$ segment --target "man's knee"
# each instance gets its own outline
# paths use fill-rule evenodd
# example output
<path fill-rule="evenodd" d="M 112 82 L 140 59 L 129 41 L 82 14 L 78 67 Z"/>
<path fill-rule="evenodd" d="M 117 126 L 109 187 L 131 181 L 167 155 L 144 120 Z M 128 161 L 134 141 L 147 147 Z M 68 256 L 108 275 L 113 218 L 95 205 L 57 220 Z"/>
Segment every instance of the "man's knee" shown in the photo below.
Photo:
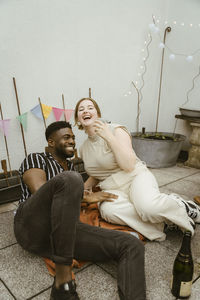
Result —
<path fill-rule="evenodd" d="M 73 186 L 77 187 L 78 186 L 83 187 L 83 181 L 81 176 L 78 172 L 72 171 L 65 171 L 57 175 L 53 178 L 51 179 L 54 180 L 56 183 L 60 184 Z"/>

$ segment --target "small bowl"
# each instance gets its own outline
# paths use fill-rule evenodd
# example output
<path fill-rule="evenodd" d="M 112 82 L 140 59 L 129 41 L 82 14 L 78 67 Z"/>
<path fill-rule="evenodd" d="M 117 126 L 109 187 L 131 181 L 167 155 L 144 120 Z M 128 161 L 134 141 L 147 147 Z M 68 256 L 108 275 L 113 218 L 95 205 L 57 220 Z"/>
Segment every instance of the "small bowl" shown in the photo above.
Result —
<path fill-rule="evenodd" d="M 182 115 L 190 117 L 199 118 L 200 118 L 200 110 L 189 109 L 183 108 L 179 108 L 180 111 Z"/>

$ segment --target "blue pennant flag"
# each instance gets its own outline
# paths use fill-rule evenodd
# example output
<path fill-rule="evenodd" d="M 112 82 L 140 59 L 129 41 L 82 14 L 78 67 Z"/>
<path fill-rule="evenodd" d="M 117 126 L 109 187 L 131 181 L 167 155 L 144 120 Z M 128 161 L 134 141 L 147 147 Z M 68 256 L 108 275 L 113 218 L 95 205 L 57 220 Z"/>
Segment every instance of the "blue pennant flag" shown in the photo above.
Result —
<path fill-rule="evenodd" d="M 43 118 L 40 105 L 39 104 L 32 109 L 31 110 L 32 113 L 38 118 L 42 120 L 43 120 Z"/>

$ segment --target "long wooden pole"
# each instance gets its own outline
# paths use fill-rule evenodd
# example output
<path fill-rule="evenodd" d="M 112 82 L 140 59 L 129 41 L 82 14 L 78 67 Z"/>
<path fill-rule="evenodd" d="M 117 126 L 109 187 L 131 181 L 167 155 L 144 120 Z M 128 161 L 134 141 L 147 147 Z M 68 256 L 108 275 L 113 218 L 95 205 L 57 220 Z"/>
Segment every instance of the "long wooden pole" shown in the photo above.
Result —
<path fill-rule="evenodd" d="M 62 93 L 62 97 L 63 107 L 64 111 L 65 112 L 65 106 L 64 95 Z M 66 118 L 65 113 L 64 114 L 64 118 L 66 122 Z"/>
<path fill-rule="evenodd" d="M 40 105 L 42 115 L 45 128 L 46 130 L 46 123 L 45 118 L 43 112 L 41 101 L 39 96 L 38 100 Z"/>
<path fill-rule="evenodd" d="M 89 98 L 91 98 L 91 88 L 89 88 Z"/>
<path fill-rule="evenodd" d="M 18 110 L 19 115 L 21 115 L 20 109 L 18 96 L 16 84 L 15 78 L 13 76 L 13 80 L 15 92 L 17 104 Z M 21 123 L 20 121 L 20 124 L 21 129 L 23 144 L 24 146 L 25 156 L 27 156 L 27 152 L 26 147 L 24 135 L 23 127 Z"/>
<path fill-rule="evenodd" d="M 164 58 L 165 46 L 162 51 L 161 69 L 160 76 L 159 92 L 158 100 L 157 111 L 156 127 L 155 133 L 156 132 L 157 134 L 158 126 L 159 114 L 160 104 L 161 90 L 162 84 L 162 80 L 163 66 Z M 165 30 L 164 34 L 163 43 L 164 44 L 165 44 L 166 36 L 167 32 L 170 32 L 171 31 L 171 27 L 167 27 Z"/>
<path fill-rule="evenodd" d="M 10 158 L 8 148 L 7 139 L 5 135 L 4 134 L 4 138 L 6 149 L 8 162 L 10 173 L 11 177 L 12 176 L 12 172 L 11 167 Z M 2 122 L 3 120 L 3 113 L 1 103 L 0 104 L 0 111 Z"/>

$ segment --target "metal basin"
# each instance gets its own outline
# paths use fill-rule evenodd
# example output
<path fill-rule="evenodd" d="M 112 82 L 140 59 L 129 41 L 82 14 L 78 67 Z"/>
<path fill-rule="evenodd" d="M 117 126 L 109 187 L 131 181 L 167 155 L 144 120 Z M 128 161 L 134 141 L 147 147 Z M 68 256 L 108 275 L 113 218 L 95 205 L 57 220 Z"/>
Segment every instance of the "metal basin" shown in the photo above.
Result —
<path fill-rule="evenodd" d="M 160 168 L 169 167 L 175 165 L 177 161 L 179 153 L 180 153 L 183 141 L 187 138 L 183 135 L 164 132 L 160 132 L 157 134 L 162 135 L 173 136 L 176 140 L 156 140 L 150 139 L 143 137 L 137 136 L 137 133 L 133 132 L 135 133 L 131 133 L 132 139 L 132 143 L 134 150 L 136 154 L 142 161 L 146 162 L 147 166 L 153 168 Z M 146 134 L 155 135 L 155 132 L 146 132 Z"/>
<path fill-rule="evenodd" d="M 179 108 L 180 111 L 182 115 L 190 117 L 200 118 L 200 110 L 189 109 L 183 108 Z"/>

